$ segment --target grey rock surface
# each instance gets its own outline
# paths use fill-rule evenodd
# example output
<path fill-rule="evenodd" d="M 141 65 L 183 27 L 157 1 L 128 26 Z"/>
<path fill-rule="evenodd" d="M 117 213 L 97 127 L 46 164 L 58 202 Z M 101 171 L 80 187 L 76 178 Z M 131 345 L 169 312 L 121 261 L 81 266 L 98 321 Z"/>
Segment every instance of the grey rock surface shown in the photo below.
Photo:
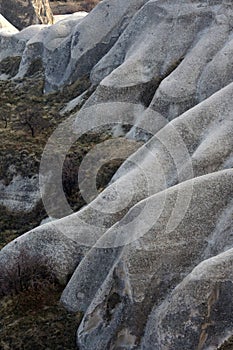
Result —
<path fill-rule="evenodd" d="M 101 254 L 93 249 L 84 259 L 76 271 L 78 277 L 73 285 L 74 278 L 66 288 L 69 292 L 75 284 L 75 293 L 79 308 L 83 306 L 82 297 L 88 305 L 88 295 L 91 301 L 87 309 L 78 333 L 78 344 L 81 349 L 91 348 L 94 341 L 96 349 L 109 348 L 117 345 L 128 348 L 138 345 L 146 327 L 150 330 L 146 334 L 144 349 L 185 348 L 190 349 L 197 348 L 201 329 L 200 318 L 197 317 L 196 323 L 192 324 L 191 311 L 187 316 L 185 321 L 190 324 L 190 339 L 185 336 L 187 331 L 184 326 L 182 317 L 184 312 L 177 301 L 175 312 L 179 315 L 176 320 L 172 310 L 164 321 L 163 329 L 160 334 L 161 340 L 157 338 L 157 318 L 149 315 L 153 308 L 157 312 L 165 298 L 170 306 L 170 293 L 196 265 L 200 261 L 205 258 L 203 252 L 207 245 L 208 238 L 218 221 L 218 215 L 232 198 L 232 169 L 203 176 L 190 180 L 151 197 L 131 210 L 126 217 L 111 229 L 111 234 L 117 239 L 119 229 L 136 209 L 140 212 L 142 206 L 147 204 L 147 209 L 144 217 L 148 231 L 145 235 L 134 242 L 122 248 L 119 254 L 119 248 L 114 260 L 112 251 L 107 261 L 108 253 L 96 263 L 97 257 Z M 168 229 L 171 213 L 175 206 L 178 192 L 184 196 L 192 186 L 192 199 L 185 216 L 180 224 L 172 231 Z M 175 339 L 180 333 L 171 331 L 171 335 L 167 334 L 168 319 L 172 327 L 182 329 L 184 336 L 175 343 Z M 164 199 L 165 201 L 160 217 L 153 226 L 155 215 Z M 189 297 L 191 288 L 181 288 L 182 292 Z M 226 323 L 232 324 L 230 311 L 226 316 Z M 219 323 L 215 328 L 222 337 L 222 329 Z M 205 318 L 206 308 L 200 311 L 199 317 Z M 100 287 L 95 290 L 97 276 Z M 202 300 L 197 293 L 196 298 L 201 305 Z M 225 248 L 229 243 L 229 236 L 224 243 Z M 90 261 L 95 263 L 94 270 L 90 265 Z M 196 331 L 196 339 L 192 331 L 192 326 Z M 109 274 L 104 270 L 107 265 L 109 269 Z M 187 303 L 191 310 L 194 305 Z M 109 231 L 104 235 L 110 235 Z M 152 338 L 150 332 L 154 332 Z M 128 335 L 123 338 L 122 334 Z"/>
<path fill-rule="evenodd" d="M 0 7 L 0 13 L 13 25 L 20 30 L 30 25 L 35 24 L 53 24 L 53 15 L 50 7 L 49 0 L 30 0 L 26 1 L 20 0 L 1 0 Z"/>
<path fill-rule="evenodd" d="M 232 248 L 220 254 L 213 257 L 202 262 L 176 287 L 167 300 L 163 301 L 156 311 L 153 310 L 149 320 L 143 342 L 142 349 L 169 348 L 176 348 L 185 346 L 186 350 L 195 348 L 200 349 L 216 349 L 224 343 L 232 333 L 233 326 L 232 321 Z"/>
<path fill-rule="evenodd" d="M 105 1 L 98 4 L 98 6 L 80 22 L 80 15 L 68 16 L 66 20 L 56 24 L 46 31 L 40 36 L 33 39 L 28 43 L 22 56 L 22 62 L 19 72 L 20 76 L 25 75 L 27 64 L 39 56 L 43 62 L 45 67 L 46 91 L 60 87 L 65 84 L 73 82 L 79 77 L 88 74 L 93 67 L 108 51 L 113 45 L 126 27 L 135 13 L 147 0 L 131 0 L 123 3 L 122 0 Z M 10 38 L 14 43 L 14 35 Z"/>
<path fill-rule="evenodd" d="M 0 281 L 1 287 L 0 296 L 4 295 L 12 290 L 12 283 L 15 276 L 17 276 L 17 266 L 20 266 L 22 272 L 23 271 L 28 270 L 28 263 L 30 268 L 36 268 L 37 266 L 46 265 L 49 271 L 54 274 L 61 284 L 66 284 L 69 276 L 84 256 L 85 251 L 85 247 L 83 248 L 75 242 L 69 239 L 50 223 L 42 225 L 40 229 L 29 231 L 30 238 L 28 241 L 28 234 L 20 236 L 20 240 L 14 240 L 1 250 L 1 276 Z"/>
<path fill-rule="evenodd" d="M 8 210 L 15 212 L 20 212 L 24 213 L 33 211 L 37 204 L 40 202 L 41 198 L 39 186 L 39 179 L 37 174 L 33 178 L 23 177 L 19 175 L 14 177 L 10 183 L 6 186 L 1 180 L 0 185 L 0 204 Z"/>
<path fill-rule="evenodd" d="M 12 33 L 10 33 L 3 28 L 0 34 L 0 59 L 1 61 L 7 57 L 22 56 L 26 46 L 26 43 L 34 36 L 44 29 L 44 26 L 40 25 L 33 25 L 18 32 L 12 36 Z"/>
<path fill-rule="evenodd" d="M 33 256 L 46 261 L 49 267 L 63 283 L 72 275 L 61 296 L 62 303 L 70 311 L 84 311 L 84 316 L 77 332 L 77 343 L 80 350 L 138 349 L 143 350 L 217 349 L 233 332 L 233 282 L 232 269 L 233 247 L 232 205 L 233 183 L 233 109 L 232 38 L 233 4 L 229 1 L 154 0 L 142 1 L 104 0 L 83 20 L 76 22 L 75 16 L 45 28 L 28 40 L 22 52 L 22 59 L 18 76 L 23 76 L 32 60 L 41 57 L 45 67 L 46 90 L 55 89 L 88 74 L 97 88 L 79 111 L 57 129 L 47 144 L 41 164 L 41 178 L 49 180 L 43 199 L 48 215 L 52 217 L 49 207 L 51 201 L 49 188 L 55 188 L 61 166 L 53 159 L 54 144 L 66 150 L 80 135 L 93 128 L 97 130 L 117 124 L 130 125 L 129 132 L 121 140 L 123 147 L 129 142 L 146 141 L 141 147 L 128 157 L 115 174 L 107 188 L 76 213 L 70 214 L 68 204 L 64 203 L 64 218 L 46 224 L 26 233 L 3 248 L 0 254 L 0 271 L 6 267 L 12 271 L 18 263 L 26 265 L 22 258 L 25 249 Z M 79 96 L 66 106 L 72 110 L 83 96 Z M 58 204 L 62 203 L 62 187 L 57 183 Z M 0 291 L 4 293 L 7 275 L 0 279 Z M 84 181 L 83 195 L 88 195 L 91 186 Z"/>

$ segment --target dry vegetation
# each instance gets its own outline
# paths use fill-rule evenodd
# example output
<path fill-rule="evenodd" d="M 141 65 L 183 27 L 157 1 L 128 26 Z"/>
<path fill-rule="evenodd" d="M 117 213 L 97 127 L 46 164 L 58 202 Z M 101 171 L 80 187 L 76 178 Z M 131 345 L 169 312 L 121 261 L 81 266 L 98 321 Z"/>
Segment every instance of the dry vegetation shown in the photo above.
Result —
<path fill-rule="evenodd" d="M 31 288 L 13 296 L 1 299 L 0 304 L 0 349 L 3 350 L 54 350 L 73 350 L 77 349 L 75 342 L 77 328 L 81 319 L 81 313 L 69 313 L 60 305 L 59 300 L 62 290 L 62 286 L 52 283 L 41 287 L 40 289 Z"/>
<path fill-rule="evenodd" d="M 25 252 L 20 255 L 28 264 L 23 263 L 24 270 L 19 263 L 15 270 L 5 269 L 0 272 L 0 279 L 2 295 L 0 301 L 0 350 L 76 350 L 76 332 L 82 317 L 81 313 L 69 313 L 58 303 L 64 287 L 46 270 L 47 262 L 35 261 Z M 44 79 L 41 62 L 35 60 L 29 69 L 27 78 L 18 82 L 0 81 L 0 94 L 1 98 L 0 111 L 0 136 L 1 140 L 0 157 L 0 180 L 7 186 L 14 176 L 8 172 L 9 165 L 14 165 L 16 173 L 25 176 L 32 176 L 38 173 L 41 155 L 48 138 L 56 127 L 65 118 L 60 116 L 59 112 L 66 103 L 90 87 L 88 76 L 58 92 L 47 95 L 43 94 Z M 109 134 L 90 133 L 85 135 L 73 145 L 65 161 L 63 173 L 63 185 L 68 200 L 73 209 L 77 210 L 85 204 L 78 187 L 78 172 L 79 166 L 85 154 L 95 145 L 109 138 Z M 0 248 L 18 236 L 38 225 L 47 215 L 41 201 L 33 211 L 27 214 L 11 212 L 4 207 L 0 207 Z M 89 11 L 100 1 L 96 0 L 88 0 L 84 1 L 51 2 L 55 14 L 70 13 L 77 11 Z M 97 188 L 100 192 L 106 185 L 123 160 L 114 160 L 101 168 L 97 178 Z M 16 57 L 3 60 L 0 64 L 0 73 L 15 75 L 19 67 L 20 57 Z"/>
<path fill-rule="evenodd" d="M 68 313 L 59 303 L 59 299 L 61 291 L 61 287 L 51 285 L 41 292 L 33 290 L 21 293 L 11 298 L 6 298 L 0 301 L 0 346 L 1 350 L 55 350 L 72 350 L 77 349 L 75 343 L 76 331 L 80 322 L 81 316 L 79 313 L 75 314 Z"/>
<path fill-rule="evenodd" d="M 233 350 L 233 337 L 230 338 L 230 339 L 225 342 L 224 343 L 221 347 L 218 348 L 218 350 Z"/>
<path fill-rule="evenodd" d="M 43 95 L 43 75 L 38 66 L 33 75 L 19 82 L 0 81 L 0 94 L 1 98 L 0 113 L 0 135 L 1 139 L 0 158 L 0 181 L 3 181 L 5 185 L 8 185 L 12 179 L 13 175 L 8 171 L 9 167 L 13 164 L 17 174 L 30 177 L 38 173 L 41 155 L 48 138 L 56 127 L 64 118 L 60 116 L 59 112 L 66 102 L 80 94 L 90 86 L 88 78 L 86 77 L 63 90 L 59 92 L 47 95 Z M 14 238 L 19 235 L 38 225 L 46 215 L 41 202 L 33 212 L 26 214 L 10 212 L 6 208 L 1 208 L 0 227 L 0 248 Z M 7 60 L 0 65 L 0 71 L 4 73 L 4 69 L 10 70 L 10 66 L 13 70 L 18 59 L 13 59 Z M 81 153 L 92 146 L 85 144 L 85 145 L 80 144 L 74 152 Z M 79 203 L 77 197 L 77 209 L 83 205 L 83 201 Z"/>
<path fill-rule="evenodd" d="M 60 305 L 59 300 L 64 287 L 46 270 L 46 263 L 31 261 L 26 252 L 21 256 L 28 260 L 27 269 L 18 273 L 18 271 L 9 271 L 8 285 L 6 285 L 5 295 L 0 299 L 0 350 L 73 350 L 77 349 L 75 342 L 76 331 L 82 317 L 81 313 L 69 313 Z M 63 119 L 59 114 L 59 110 L 70 100 L 85 91 L 90 85 L 88 76 L 61 91 L 48 95 L 43 95 L 43 77 L 40 62 L 34 62 L 32 66 L 27 79 L 14 83 L 7 81 L 0 81 L 0 94 L 1 98 L 0 113 L 0 136 L 1 140 L 0 159 L 0 180 L 7 185 L 13 178 L 6 172 L 10 164 L 14 164 L 18 173 L 29 176 L 38 172 L 41 154 L 48 138 L 56 127 Z M 86 135 L 74 145 L 67 156 L 64 166 L 63 179 L 64 190 L 73 209 L 78 210 L 84 203 L 78 188 L 77 175 L 80 163 L 87 152 L 96 144 L 109 138 L 108 134 L 93 134 Z M 21 234 L 38 225 L 46 215 L 41 202 L 34 211 L 23 215 L 10 212 L 5 207 L 0 207 L 0 248 Z M 100 0 L 51 1 L 51 6 L 54 14 L 72 13 L 78 11 L 90 11 Z M 100 169 L 97 179 L 97 189 L 102 190 L 121 163 L 121 160 L 116 160 Z M 13 75 L 17 72 L 20 58 L 16 58 L 4 60 L 0 64 L 0 72 Z M 221 346 L 218 350 L 233 350 L 233 336 Z M 0 281 L 4 274 L 0 270 Z"/>
<path fill-rule="evenodd" d="M 7 186 L 11 181 L 13 176 L 8 170 L 11 165 L 14 164 L 15 172 L 23 176 L 31 176 L 38 174 L 41 155 L 48 139 L 51 134 L 55 129 L 67 116 L 62 116 L 58 113 L 66 103 L 90 87 L 90 83 L 87 76 L 60 91 L 46 95 L 43 94 L 43 90 L 44 80 L 40 62 L 34 62 L 26 79 L 17 82 L 5 81 L 0 81 L 0 93 L 1 97 L 0 114 L 0 135 L 1 139 L 0 158 L 0 180 Z M 78 175 L 79 166 L 84 156 L 97 144 L 106 140 L 110 137 L 110 133 L 100 133 L 92 132 L 87 135 L 83 135 L 71 148 L 68 154 L 63 167 L 63 186 L 69 202 L 73 210 L 78 210 L 85 204 L 78 187 Z M 0 208 L 1 212 L 0 223 L 0 248 L 19 235 L 35 227 L 47 216 L 41 202 L 33 212 L 26 214 L 10 212 L 5 208 Z M 116 170 L 122 162 L 121 160 L 115 160 L 100 169 L 97 180 L 97 187 L 100 192 L 107 184 Z M 0 65 L 0 72 L 5 73 L 10 73 L 18 63 L 18 57 L 4 61 Z"/>
<path fill-rule="evenodd" d="M 5 267 L 4 271 L 0 271 L 1 296 L 0 305 L 0 349 L 5 350 L 55 349 L 68 350 L 76 349 L 75 339 L 76 331 L 82 317 L 81 313 L 68 313 L 59 303 L 60 296 L 64 286 L 60 285 L 54 276 L 47 267 L 48 261 L 42 261 L 38 258 L 31 255 L 25 250 L 21 252 L 20 259 L 14 268 Z"/>
<path fill-rule="evenodd" d="M 0 301 L 0 350 L 29 350 L 33 349 L 70 350 L 76 349 L 75 340 L 76 331 L 81 319 L 81 313 L 70 314 L 60 305 L 59 300 L 63 287 L 53 277 L 46 272 L 46 262 L 33 262 L 26 252 L 21 256 L 27 259 L 26 270 L 8 271 L 0 272 L 0 282 L 8 273 L 8 278 L 4 278 L 5 288 L 5 294 Z M 12 175 L 7 170 L 13 163 L 17 172 L 23 176 L 31 176 L 38 173 L 41 155 L 48 138 L 56 127 L 65 117 L 60 116 L 59 111 L 68 101 L 80 94 L 90 86 L 88 76 L 61 91 L 47 95 L 43 95 L 43 74 L 39 62 L 34 62 L 30 73 L 26 79 L 16 82 L 0 81 L 0 93 L 1 97 L 0 114 L 0 135 L 1 139 L 0 160 L 0 180 L 7 185 L 12 179 Z M 108 133 L 100 134 L 94 132 L 83 136 L 72 147 L 65 162 L 63 176 L 63 182 L 67 198 L 74 210 L 78 209 L 85 203 L 79 191 L 77 180 L 77 173 L 83 157 L 94 145 L 111 137 Z M 43 218 L 47 216 L 41 202 L 33 212 L 26 214 L 10 212 L 4 207 L 0 207 L 0 248 L 13 239 L 25 232 L 38 225 Z M 121 162 L 116 160 L 102 168 L 98 175 L 97 184 L 99 191 L 104 188 Z M 1 63 L 0 72 L 13 74 L 17 68 L 19 61 L 18 57 Z M 32 125 L 27 124 L 33 121 Z"/>

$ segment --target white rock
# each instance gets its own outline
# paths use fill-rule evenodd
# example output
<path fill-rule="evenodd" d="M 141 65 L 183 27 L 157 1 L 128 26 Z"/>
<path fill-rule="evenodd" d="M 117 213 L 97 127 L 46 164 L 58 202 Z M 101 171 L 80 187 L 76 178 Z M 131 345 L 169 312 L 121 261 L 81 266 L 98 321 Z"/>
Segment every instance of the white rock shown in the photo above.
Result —
<path fill-rule="evenodd" d="M 216 349 L 233 332 L 232 219 L 233 169 L 233 108 L 232 43 L 233 5 L 230 1 L 155 0 L 141 1 L 105 0 L 78 24 L 65 20 L 45 29 L 27 43 L 19 73 L 24 75 L 32 59 L 41 57 L 46 68 L 47 89 L 56 88 L 91 73 L 91 81 L 97 88 L 78 113 L 59 126 L 46 146 L 51 158 L 42 157 L 40 178 L 49 180 L 43 198 L 48 215 L 53 216 L 49 206 L 61 208 L 61 202 L 65 217 L 34 229 L 7 245 L 0 253 L 0 270 L 7 266 L 14 271 L 22 260 L 23 252 L 47 262 L 49 268 L 63 282 L 73 274 L 62 295 L 61 301 L 71 311 L 84 311 L 84 316 L 77 333 L 77 344 L 81 350 L 96 350 L 122 348 L 144 350 Z M 62 196 L 61 175 L 62 162 L 57 161 L 56 142 L 66 151 L 77 138 L 88 130 L 112 127 L 117 124 L 133 125 L 127 138 L 120 138 L 122 144 L 142 139 L 147 142 L 128 158 L 116 173 L 108 187 L 77 213 L 73 213 Z M 3 273 L 0 280 L 2 294 L 5 286 L 11 287 L 7 274 Z M 81 101 L 79 96 L 66 107 L 69 111 Z M 88 193 L 90 186 L 83 187 L 83 194 Z"/>
<path fill-rule="evenodd" d="M 58 23 L 57 22 L 73 18 L 81 20 L 85 17 L 88 13 L 84 11 L 78 11 L 80 12 L 76 12 L 72 14 L 56 15 L 54 15 L 54 23 Z"/>
<path fill-rule="evenodd" d="M 18 29 L 16 28 L 0 14 L 0 30 L 1 36 L 3 32 L 8 32 L 9 34 L 13 34 L 14 32 L 14 34 L 18 32 Z"/>
<path fill-rule="evenodd" d="M 0 183 L 0 204 L 9 210 L 15 212 L 20 212 L 25 213 L 30 212 L 34 209 L 41 199 L 40 191 L 39 188 L 38 175 L 33 176 L 32 178 L 23 177 L 20 175 L 18 175 L 13 177 L 13 178 L 9 185 L 5 186 L 2 180 Z"/>

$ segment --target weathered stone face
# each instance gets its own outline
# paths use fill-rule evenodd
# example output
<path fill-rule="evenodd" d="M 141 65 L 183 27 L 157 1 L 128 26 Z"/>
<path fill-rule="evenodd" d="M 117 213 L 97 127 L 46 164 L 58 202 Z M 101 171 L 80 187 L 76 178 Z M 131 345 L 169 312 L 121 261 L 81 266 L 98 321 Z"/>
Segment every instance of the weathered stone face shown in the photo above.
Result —
<path fill-rule="evenodd" d="M 5 247 L 0 254 L 0 269 L 7 265 L 13 269 L 25 248 L 40 258 L 46 258 L 57 277 L 63 280 L 69 275 L 73 274 L 62 295 L 62 302 L 71 311 L 84 311 L 84 316 L 77 333 L 77 343 L 81 350 L 135 349 L 139 350 L 199 350 L 216 349 L 233 331 L 233 277 L 232 272 L 233 250 L 233 204 L 233 79 L 232 74 L 233 54 L 232 28 L 233 18 L 233 6 L 231 1 L 157 0 L 111 0 L 101 2 L 95 10 L 80 22 L 73 17 L 46 29 L 28 41 L 23 52 L 19 75 L 24 76 L 31 61 L 39 57 L 44 62 L 46 86 L 56 89 L 88 72 L 97 88 L 79 112 L 73 115 L 75 119 L 65 141 L 89 123 L 93 128 L 97 121 L 116 122 L 119 116 L 133 126 L 127 137 L 135 140 L 143 138 L 148 141 L 122 165 L 107 188 L 81 210 L 64 218 L 32 230 Z M 142 130 L 146 126 L 151 138 Z"/>
<path fill-rule="evenodd" d="M 18 29 L 22 29 L 32 24 L 36 24 L 40 23 L 45 24 L 53 24 L 53 17 L 51 9 L 48 0 L 2 0 L 0 4 L 0 13 L 11 23 Z"/>

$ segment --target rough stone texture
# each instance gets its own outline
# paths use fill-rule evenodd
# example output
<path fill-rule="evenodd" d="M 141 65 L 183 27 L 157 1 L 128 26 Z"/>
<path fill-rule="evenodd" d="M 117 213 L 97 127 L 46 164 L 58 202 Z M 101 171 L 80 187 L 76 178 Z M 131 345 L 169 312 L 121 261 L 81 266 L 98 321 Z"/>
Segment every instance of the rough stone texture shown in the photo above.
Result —
<path fill-rule="evenodd" d="M 96 349 L 107 349 L 118 345 L 127 348 L 128 337 L 122 339 L 121 334 L 132 335 L 131 344 L 132 348 L 139 343 L 152 308 L 157 309 L 165 298 L 170 306 L 169 293 L 199 261 L 206 258 L 203 253 L 206 248 L 209 237 L 218 221 L 218 215 L 230 201 L 232 197 L 232 176 L 233 172 L 230 170 L 196 178 L 194 181 L 190 180 L 149 198 L 146 202 L 140 203 L 130 211 L 127 216 L 105 234 L 116 237 L 120 226 L 129 218 L 133 211 L 140 210 L 140 206 L 147 204 L 148 209 L 143 217 L 150 230 L 144 236 L 117 252 L 115 259 L 113 259 L 114 254 L 105 252 L 104 258 L 96 260 L 99 255 L 98 250 L 92 250 L 78 267 L 76 273 L 67 288 L 69 293 L 75 285 L 75 292 L 74 294 L 79 308 L 85 308 L 82 298 L 88 304 L 88 299 L 91 301 L 78 332 L 78 343 L 81 349 L 91 348 L 94 341 Z M 189 208 L 181 224 L 173 232 L 167 229 L 171 215 L 177 197 L 177 193 L 185 195 L 189 189 L 189 186 L 193 186 L 192 190 L 193 194 Z M 167 324 L 164 320 L 164 328 L 161 334 L 162 341 L 155 344 L 156 335 L 151 339 L 145 338 L 152 347 L 145 345 L 145 349 L 187 348 L 192 350 L 197 345 L 194 341 L 194 334 L 190 331 L 190 340 L 184 337 L 177 343 L 169 344 L 169 340 L 176 336 L 175 332 L 168 336 L 166 330 Z M 184 310 L 180 310 L 178 301 L 175 311 L 181 316 L 170 321 L 174 329 L 179 324 L 180 329 L 183 329 L 182 317 Z M 153 225 L 155 215 L 164 199 L 165 195 L 165 202 L 161 215 L 157 222 Z M 156 319 L 151 320 L 147 328 L 157 331 Z M 111 305 L 112 298 L 118 298 L 118 303 Z M 229 312 L 226 317 L 226 321 L 232 322 Z M 205 317 L 204 308 L 200 312 L 200 316 Z M 229 237 L 226 238 L 225 246 L 229 244 Z M 172 310 L 167 317 L 168 321 L 172 316 Z M 192 327 L 192 321 L 187 315 L 186 322 L 190 321 Z M 90 260 L 95 262 L 95 268 L 90 264 Z M 99 288 L 96 288 L 96 281 L 98 277 Z M 186 291 L 189 298 L 190 292 L 188 287 Z M 107 265 L 110 273 L 104 271 Z M 200 334 L 197 329 L 197 339 Z M 192 305 L 187 304 L 192 310 Z M 66 289 L 63 296 L 65 299 Z M 201 302 L 197 295 L 197 300 Z M 201 320 L 197 318 L 197 323 Z"/>
<path fill-rule="evenodd" d="M 22 29 L 30 25 L 39 23 L 46 24 L 53 24 L 53 17 L 51 9 L 49 4 L 49 0 L 29 0 L 25 1 L 21 0 L 1 0 L 0 7 L 0 13 L 12 24 L 18 29 Z"/>
<path fill-rule="evenodd" d="M 63 284 L 67 283 L 67 280 L 72 272 L 83 257 L 85 251 L 85 247 L 83 248 L 75 242 L 70 240 L 58 230 L 50 224 L 45 224 L 39 229 L 30 231 L 30 239 L 28 242 L 27 235 L 20 236 L 20 240 L 15 240 L 8 244 L 7 248 L 4 247 L 1 251 L 1 275 L 0 282 L 1 288 L 0 295 L 8 294 L 12 289 L 12 283 L 17 275 L 17 266 L 20 266 L 21 270 L 22 271 L 27 268 L 29 262 L 29 268 L 33 268 L 38 265 L 38 268 L 42 264 L 47 265 L 50 271 L 54 273 L 58 280 Z"/>
<path fill-rule="evenodd" d="M 29 39 L 37 34 L 42 30 L 44 29 L 44 26 L 40 25 L 34 25 L 27 28 L 26 28 L 13 36 L 9 34 L 9 32 L 3 29 L 1 33 L 0 34 L 0 59 L 1 61 L 6 58 L 8 57 L 17 56 L 22 56 L 23 53 L 25 49 L 26 44 Z"/>
<path fill-rule="evenodd" d="M 76 24 L 74 16 L 68 17 L 66 22 L 62 21 L 49 29 L 43 32 L 43 35 L 34 38 L 28 43 L 22 58 L 22 63 L 20 67 L 19 76 L 24 75 L 28 65 L 36 57 L 40 56 L 44 62 L 46 83 L 45 89 L 48 90 L 57 88 L 61 86 L 65 83 L 71 83 L 81 76 L 88 74 L 95 64 L 104 56 L 117 40 L 119 36 L 127 26 L 130 20 L 135 13 L 147 0 L 129 0 L 122 5 L 122 0 L 113 0 L 111 1 L 103 1 L 87 16 L 80 22 L 80 16 L 76 15 Z M 14 35 L 10 38 L 14 43 Z M 2 49 L 0 44 L 0 51 Z"/>
<path fill-rule="evenodd" d="M 13 269 L 19 262 L 25 249 L 42 259 L 49 258 L 49 266 L 63 282 L 73 273 L 60 299 L 69 311 L 83 310 L 84 316 L 77 333 L 77 343 L 80 350 L 136 349 L 144 350 L 217 349 L 233 332 L 233 278 L 232 274 L 233 242 L 232 218 L 233 170 L 233 114 L 232 37 L 233 5 L 231 1 L 152 0 L 142 1 L 105 0 L 90 14 L 77 24 L 74 19 L 46 28 L 27 42 L 19 73 L 23 76 L 30 61 L 36 57 L 42 57 L 46 70 L 47 89 L 55 88 L 88 73 L 97 88 L 78 113 L 58 131 L 63 133 L 64 145 L 59 137 L 59 147 L 68 147 L 70 141 L 89 128 L 99 128 L 119 122 L 133 125 L 122 143 L 140 139 L 148 141 L 128 158 L 116 173 L 108 187 L 78 212 L 71 215 L 64 209 L 65 218 L 43 225 L 27 233 L 5 247 L 0 254 L 0 270 Z M 57 177 L 42 171 L 42 177 L 49 179 L 47 197 Z M 56 162 L 52 152 L 46 162 L 52 167 Z M 83 96 L 78 96 L 67 108 L 74 108 Z M 0 280 L 2 292 L 8 279 L 4 275 Z"/>
<path fill-rule="evenodd" d="M 68 63 L 70 55 L 70 40 L 71 34 L 78 23 L 81 23 L 83 20 L 83 16 L 80 16 L 79 13 L 75 13 L 56 23 L 53 26 L 45 28 L 35 35 L 31 36 L 26 45 L 24 50 L 22 54 L 22 58 L 21 63 L 17 77 L 23 77 L 26 73 L 32 61 L 39 59 L 43 59 L 43 63 L 46 71 L 51 73 L 51 79 L 55 80 L 59 80 L 60 76 L 64 73 L 65 67 Z M 62 47 L 62 51 L 59 52 L 59 47 Z"/>
<path fill-rule="evenodd" d="M 163 302 L 156 310 L 154 309 L 150 317 L 143 343 L 142 349 L 148 350 L 158 348 L 176 348 L 185 346 L 185 349 L 216 349 L 231 335 L 233 330 L 232 313 L 232 250 L 231 249 L 212 258 L 206 260 L 198 265 L 174 290 L 169 298 Z"/>
<path fill-rule="evenodd" d="M 41 197 L 40 192 L 38 175 L 31 178 L 23 178 L 20 174 L 12 179 L 11 183 L 6 186 L 3 182 L 0 182 L 0 204 L 6 208 L 11 211 L 24 213 L 27 212 L 31 212 L 36 206 L 40 201 Z"/>

